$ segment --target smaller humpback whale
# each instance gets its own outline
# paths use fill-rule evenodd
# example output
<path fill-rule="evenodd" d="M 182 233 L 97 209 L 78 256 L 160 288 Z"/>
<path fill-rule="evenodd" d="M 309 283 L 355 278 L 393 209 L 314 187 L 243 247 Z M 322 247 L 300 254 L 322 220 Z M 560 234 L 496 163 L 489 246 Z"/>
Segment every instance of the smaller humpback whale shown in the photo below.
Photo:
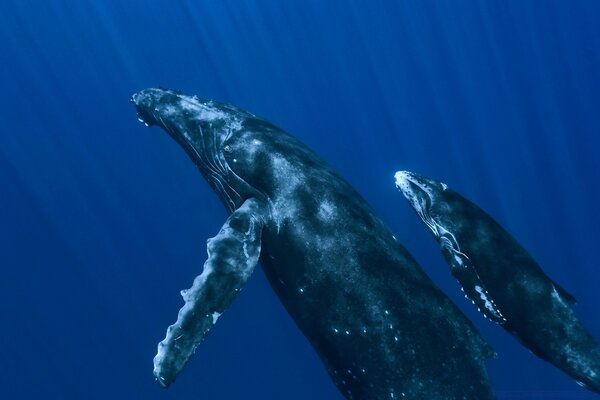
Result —
<path fill-rule="evenodd" d="M 315 349 L 335 384 L 347 399 L 388 399 L 485 400 L 493 398 L 484 362 L 493 353 L 468 319 L 434 284 L 361 196 L 323 160 L 301 142 L 270 123 L 236 107 L 165 89 L 145 89 L 131 98 L 142 122 L 161 127 L 184 149 L 225 205 L 228 217 L 220 232 L 207 243 L 208 257 L 202 273 L 194 280 L 191 289 L 182 292 L 185 303 L 175 323 L 170 326 L 154 360 L 154 374 L 162 386 L 170 385 L 217 320 L 241 290 L 259 261 L 271 286 L 295 322 Z"/>
<path fill-rule="evenodd" d="M 575 301 L 574 297 L 549 278 L 523 247 L 501 226 L 479 207 L 442 183 L 405 171 L 400 171 L 395 174 L 396 185 L 438 241 L 445 259 L 450 266 L 452 275 L 459 281 L 465 294 L 487 318 L 501 326 L 516 337 L 533 353 L 564 371 L 582 385 L 600 394 L 600 346 L 581 324 L 570 307 Z"/>

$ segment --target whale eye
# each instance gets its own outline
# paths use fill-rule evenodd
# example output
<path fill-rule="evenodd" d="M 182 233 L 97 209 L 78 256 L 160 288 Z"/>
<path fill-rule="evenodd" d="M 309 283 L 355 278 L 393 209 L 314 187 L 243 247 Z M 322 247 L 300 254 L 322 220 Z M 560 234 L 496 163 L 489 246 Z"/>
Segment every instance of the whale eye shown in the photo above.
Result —
<path fill-rule="evenodd" d="M 232 151 L 232 149 L 230 145 L 225 145 L 223 149 L 226 153 L 231 153 Z"/>

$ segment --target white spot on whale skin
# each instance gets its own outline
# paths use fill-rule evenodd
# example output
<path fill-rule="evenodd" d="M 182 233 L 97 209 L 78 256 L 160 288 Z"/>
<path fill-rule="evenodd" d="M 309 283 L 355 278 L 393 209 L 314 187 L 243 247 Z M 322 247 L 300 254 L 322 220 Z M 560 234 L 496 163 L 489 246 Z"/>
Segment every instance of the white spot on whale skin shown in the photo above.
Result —
<path fill-rule="evenodd" d="M 298 204 L 293 200 L 295 191 L 304 184 L 304 172 L 291 164 L 288 160 L 278 155 L 271 155 L 270 162 L 275 175 L 279 177 L 286 177 L 278 182 L 278 188 L 279 194 L 277 199 L 271 203 L 272 216 L 279 230 L 283 222 L 288 219 L 294 219 L 297 212 Z"/>
<path fill-rule="evenodd" d="M 197 120 L 210 122 L 220 120 L 224 122 L 230 129 L 236 131 L 241 129 L 242 125 L 242 119 L 234 112 L 229 112 L 221 110 L 218 106 L 211 102 L 200 102 L 197 98 L 186 96 L 180 96 L 179 104 L 180 108 L 190 113 Z M 166 111 L 170 113 L 173 110 L 167 109 Z"/>
<path fill-rule="evenodd" d="M 453 257 L 455 262 L 457 265 L 461 265 L 462 267 L 463 263 L 463 262 L 459 255 L 456 252 Z"/>
<path fill-rule="evenodd" d="M 248 143 L 245 147 L 245 151 L 247 155 L 248 158 L 253 159 L 255 156 L 256 152 L 260 150 L 263 145 L 263 144 L 260 140 L 256 139 L 255 139 Z"/>
<path fill-rule="evenodd" d="M 330 221 L 335 215 L 335 208 L 333 204 L 327 201 L 324 201 L 320 203 L 318 213 L 318 218 L 324 221 Z"/>
<path fill-rule="evenodd" d="M 195 114 L 196 118 L 205 121 L 213 121 L 219 119 L 225 119 L 229 115 L 214 107 L 210 107 L 210 105 L 206 105 L 193 98 L 182 97 L 180 103 L 180 107 L 185 110 L 191 113 Z"/>
<path fill-rule="evenodd" d="M 212 316 L 213 324 L 215 324 L 220 316 L 221 316 L 221 313 L 215 312 L 213 312 Z"/>

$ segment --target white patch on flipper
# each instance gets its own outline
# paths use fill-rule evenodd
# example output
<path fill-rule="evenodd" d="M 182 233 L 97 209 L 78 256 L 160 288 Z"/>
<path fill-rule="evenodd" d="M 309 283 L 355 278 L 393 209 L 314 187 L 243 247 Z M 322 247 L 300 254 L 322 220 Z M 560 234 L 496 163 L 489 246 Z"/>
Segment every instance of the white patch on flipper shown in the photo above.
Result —
<path fill-rule="evenodd" d="M 487 291 L 477 284 L 475 287 L 475 291 L 479 294 L 480 298 L 480 299 L 484 301 L 485 308 L 493 315 L 498 315 L 501 319 L 505 321 L 505 319 L 502 314 L 496 307 L 494 301 L 489 298 L 488 299 L 488 295 Z"/>
<path fill-rule="evenodd" d="M 165 339 L 159 343 L 157 353 L 154 359 L 154 374 L 164 387 L 168 385 L 180 371 L 221 314 L 218 310 L 224 310 L 243 286 L 254 269 L 260 253 L 260 230 L 255 229 L 254 225 L 262 221 L 257 215 L 257 210 L 261 210 L 258 203 L 255 199 L 249 199 L 229 217 L 217 236 L 207 241 L 207 252 L 209 256 L 200 275 L 195 278 L 191 288 L 180 291 L 185 303 L 179 311 L 176 322 L 168 328 Z M 241 232 L 229 226 L 233 218 L 242 218 L 249 221 L 250 226 L 247 232 Z M 221 244 L 230 246 L 231 244 L 247 246 L 243 251 L 248 256 L 241 257 L 242 250 L 233 251 L 223 250 Z M 214 274 L 215 268 L 226 269 L 227 280 L 223 281 L 221 276 Z M 224 286 L 229 290 L 219 291 Z"/>

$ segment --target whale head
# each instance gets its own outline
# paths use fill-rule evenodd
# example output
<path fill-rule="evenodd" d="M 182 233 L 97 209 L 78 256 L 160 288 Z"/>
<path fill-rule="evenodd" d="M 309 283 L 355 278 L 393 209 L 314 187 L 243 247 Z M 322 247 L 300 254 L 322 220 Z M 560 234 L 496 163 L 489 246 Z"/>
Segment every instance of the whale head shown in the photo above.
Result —
<path fill-rule="evenodd" d="M 449 214 L 449 208 L 451 204 L 448 198 L 451 191 L 445 183 L 439 182 L 408 171 L 398 171 L 395 175 L 396 186 L 401 192 L 418 215 L 432 232 L 436 238 L 440 238 L 448 229 L 451 224 L 449 221 L 444 221 Z"/>
<path fill-rule="evenodd" d="M 230 164 L 236 160 L 228 156 L 232 151 L 231 141 L 244 133 L 248 122 L 256 119 L 254 115 L 234 106 L 187 95 L 178 91 L 158 88 L 149 88 L 141 91 L 133 95 L 130 101 L 135 105 L 139 120 L 147 126 L 160 126 L 177 142 L 183 147 L 213 189 L 218 195 L 229 212 L 235 210 L 247 199 L 257 195 L 257 191 L 241 177 L 233 171 Z"/>

